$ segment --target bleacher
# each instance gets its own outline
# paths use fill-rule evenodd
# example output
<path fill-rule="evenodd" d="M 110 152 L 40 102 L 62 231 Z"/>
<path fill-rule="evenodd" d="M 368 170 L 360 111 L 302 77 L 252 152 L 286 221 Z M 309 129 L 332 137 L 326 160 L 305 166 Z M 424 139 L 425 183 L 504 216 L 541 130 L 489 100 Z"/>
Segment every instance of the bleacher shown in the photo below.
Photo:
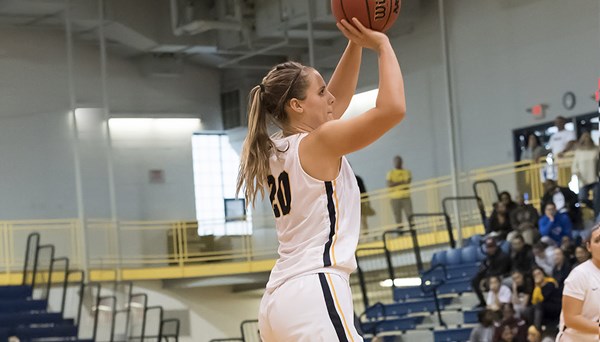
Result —
<path fill-rule="evenodd" d="M 446 198 L 443 202 L 444 214 L 416 214 L 409 218 L 409 230 L 402 233 L 392 230 L 397 235 L 407 234 L 414 229 L 414 217 L 440 216 L 444 217 L 450 246 L 438 246 L 431 256 L 428 269 L 424 269 L 418 239 L 412 239 L 412 254 L 404 252 L 404 258 L 408 264 L 414 261 L 414 267 L 399 266 L 400 257 L 393 257 L 394 253 L 400 253 L 394 245 L 392 239 L 386 239 L 387 231 L 383 237 L 384 246 L 378 249 L 381 257 L 377 257 L 377 251 L 372 248 L 368 251 L 357 249 L 358 272 L 365 310 L 360 317 L 361 328 L 365 336 L 365 341 L 373 341 L 376 335 L 378 342 L 415 341 L 427 342 L 456 341 L 468 341 L 473 327 L 477 324 L 478 310 L 471 310 L 479 302 L 471 287 L 471 281 L 479 269 L 481 261 L 486 257 L 481 247 L 481 235 L 475 235 L 463 240 L 463 248 L 456 248 L 449 204 L 453 201 L 460 203 L 473 202 L 482 221 L 478 224 L 485 224 L 485 216 L 477 190 L 474 185 L 475 196 Z M 397 279 L 398 273 L 420 278 L 420 286 L 401 286 L 392 281 L 389 295 L 381 295 L 381 282 L 387 279 Z M 501 248 L 506 251 L 509 247 L 508 243 L 502 243 Z M 372 303 L 373 296 L 382 299 Z"/>
<path fill-rule="evenodd" d="M 31 233 L 27 240 L 22 284 L 18 286 L 0 286 L 0 341 L 6 341 L 13 336 L 21 342 L 102 341 L 179 341 L 179 320 L 165 318 L 163 308 L 159 306 L 149 306 L 146 293 L 134 293 L 132 282 L 86 283 L 84 271 L 69 269 L 69 258 L 54 257 L 55 249 L 53 245 L 40 245 L 40 233 Z"/>

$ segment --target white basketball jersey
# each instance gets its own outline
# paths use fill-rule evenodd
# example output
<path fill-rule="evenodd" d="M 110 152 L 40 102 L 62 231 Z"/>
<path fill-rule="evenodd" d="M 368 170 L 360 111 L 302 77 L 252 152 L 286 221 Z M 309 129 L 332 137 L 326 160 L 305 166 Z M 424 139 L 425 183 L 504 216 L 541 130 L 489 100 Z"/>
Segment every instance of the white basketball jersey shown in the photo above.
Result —
<path fill-rule="evenodd" d="M 343 157 L 339 174 L 335 180 L 327 181 L 317 180 L 306 173 L 301 166 L 298 151 L 299 143 L 308 133 L 303 133 L 285 137 L 279 135 L 272 138 L 277 150 L 270 157 L 269 194 L 275 217 L 279 246 L 278 251 L 279 257 L 271 273 L 266 291 L 272 291 L 292 277 L 314 273 L 338 273 L 346 278 L 356 269 L 355 251 L 358 243 L 360 226 L 360 194 L 355 176 L 347 160 Z"/>

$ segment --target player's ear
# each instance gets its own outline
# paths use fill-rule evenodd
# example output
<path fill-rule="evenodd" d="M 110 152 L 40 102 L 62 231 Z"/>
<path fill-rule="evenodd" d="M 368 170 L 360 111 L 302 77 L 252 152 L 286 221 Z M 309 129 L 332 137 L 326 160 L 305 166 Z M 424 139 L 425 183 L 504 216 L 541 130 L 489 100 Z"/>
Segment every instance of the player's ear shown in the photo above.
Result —
<path fill-rule="evenodd" d="M 295 98 L 292 98 L 289 103 L 290 108 L 295 112 L 301 114 L 304 112 L 303 108 L 299 100 Z"/>

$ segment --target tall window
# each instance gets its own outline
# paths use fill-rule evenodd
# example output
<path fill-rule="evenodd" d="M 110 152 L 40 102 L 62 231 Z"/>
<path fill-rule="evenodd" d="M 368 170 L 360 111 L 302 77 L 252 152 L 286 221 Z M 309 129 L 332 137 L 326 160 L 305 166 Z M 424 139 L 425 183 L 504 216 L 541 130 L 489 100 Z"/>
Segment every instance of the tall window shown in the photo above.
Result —
<path fill-rule="evenodd" d="M 252 234 L 252 226 L 250 212 L 246 212 L 243 199 L 235 200 L 235 189 L 240 158 L 229 142 L 229 137 L 222 133 L 201 133 L 193 135 L 192 141 L 193 153 L 193 163 L 196 205 L 196 214 L 198 222 L 198 235 L 237 235 Z"/>

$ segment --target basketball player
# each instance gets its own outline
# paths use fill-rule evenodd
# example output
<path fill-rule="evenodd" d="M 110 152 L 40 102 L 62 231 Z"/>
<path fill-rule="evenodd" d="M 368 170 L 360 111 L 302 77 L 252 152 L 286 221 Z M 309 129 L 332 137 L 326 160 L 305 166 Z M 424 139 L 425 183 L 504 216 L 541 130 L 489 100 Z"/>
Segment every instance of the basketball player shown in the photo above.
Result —
<path fill-rule="evenodd" d="M 344 20 L 337 25 L 349 42 L 328 85 L 315 69 L 291 61 L 275 66 L 250 93 L 248 134 L 244 143 L 237 186 L 238 192 L 244 184 L 247 203 L 253 203 L 258 192 L 268 191 L 275 217 L 279 246 L 279 257 L 272 271 L 259 310 L 259 327 L 264 342 L 318 341 L 363 341 L 353 324 L 353 304 L 349 284 L 349 274 L 356 269 L 355 252 L 359 237 L 360 217 L 360 195 L 355 176 L 344 156 L 371 144 L 402 120 L 405 114 L 405 100 L 402 73 L 387 35 L 366 28 L 354 17 L 352 24 Z M 374 50 L 378 54 L 379 74 L 379 90 L 375 107 L 360 115 L 346 120 L 338 120 L 347 108 L 356 87 L 363 48 Z M 281 128 L 281 132 L 270 138 L 267 134 L 267 123 L 270 119 Z"/>
<path fill-rule="evenodd" d="M 592 258 L 576 267 L 570 274 L 565 281 L 563 293 L 563 305 L 560 324 L 560 331 L 557 337 L 557 342 L 598 342 L 600 337 L 600 329 L 599 325 L 600 311 L 600 225 L 596 225 L 592 230 L 591 236 L 587 243 L 587 248 L 592 255 Z"/>

